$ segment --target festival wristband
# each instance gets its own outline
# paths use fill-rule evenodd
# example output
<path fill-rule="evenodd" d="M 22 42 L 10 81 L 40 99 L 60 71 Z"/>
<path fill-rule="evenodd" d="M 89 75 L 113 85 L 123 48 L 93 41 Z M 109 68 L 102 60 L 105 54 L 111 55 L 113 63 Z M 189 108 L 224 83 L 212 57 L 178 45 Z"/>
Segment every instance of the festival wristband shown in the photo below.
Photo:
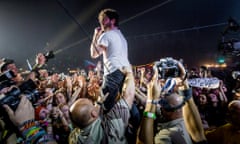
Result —
<path fill-rule="evenodd" d="M 154 113 L 144 111 L 143 116 L 149 118 L 154 119 L 155 121 L 156 118 L 156 114 Z"/>
<path fill-rule="evenodd" d="M 187 88 L 189 89 L 181 90 L 179 91 L 179 95 L 185 96 L 184 97 L 185 102 L 186 101 L 190 99 L 192 96 L 192 88 Z"/>
<path fill-rule="evenodd" d="M 26 129 L 30 128 L 34 126 L 36 126 L 36 122 L 32 119 L 30 120 L 28 120 L 19 125 L 18 128 L 21 132 L 22 131 Z"/>

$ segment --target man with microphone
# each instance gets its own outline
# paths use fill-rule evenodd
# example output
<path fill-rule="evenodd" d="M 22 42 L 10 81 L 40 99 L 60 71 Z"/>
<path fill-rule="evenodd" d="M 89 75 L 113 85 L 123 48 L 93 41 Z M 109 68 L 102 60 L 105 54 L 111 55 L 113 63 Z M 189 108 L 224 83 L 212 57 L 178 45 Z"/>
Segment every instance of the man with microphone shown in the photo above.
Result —
<path fill-rule="evenodd" d="M 122 71 L 127 69 L 128 72 L 132 72 L 130 64 L 128 58 L 128 45 L 126 40 L 119 28 L 119 16 L 116 10 L 110 9 L 104 9 L 99 12 L 98 18 L 100 27 L 95 28 L 90 48 L 91 58 L 97 58 L 102 55 L 103 56 L 104 76 L 104 81 L 102 87 L 102 91 L 105 96 L 108 92 L 108 97 L 104 100 L 103 104 L 104 112 L 108 112 L 114 105 L 116 101 L 115 102 L 116 95 L 117 97 L 118 92 L 121 92 L 122 86 L 125 78 L 125 74 Z"/>

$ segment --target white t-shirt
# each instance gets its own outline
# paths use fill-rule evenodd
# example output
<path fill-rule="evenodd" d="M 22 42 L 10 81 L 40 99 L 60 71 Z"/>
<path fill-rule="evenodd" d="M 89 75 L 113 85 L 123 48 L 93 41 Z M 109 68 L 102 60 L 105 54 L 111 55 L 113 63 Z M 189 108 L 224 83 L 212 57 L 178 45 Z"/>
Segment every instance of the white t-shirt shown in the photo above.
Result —
<path fill-rule="evenodd" d="M 119 29 L 114 29 L 104 33 L 100 36 L 98 40 L 98 44 L 105 46 L 107 49 L 103 53 L 104 71 L 104 75 L 106 75 L 113 72 L 117 69 L 121 69 L 123 67 L 129 68 L 130 66 L 130 64 L 128 58 L 128 47 L 127 42 L 123 35 Z"/>

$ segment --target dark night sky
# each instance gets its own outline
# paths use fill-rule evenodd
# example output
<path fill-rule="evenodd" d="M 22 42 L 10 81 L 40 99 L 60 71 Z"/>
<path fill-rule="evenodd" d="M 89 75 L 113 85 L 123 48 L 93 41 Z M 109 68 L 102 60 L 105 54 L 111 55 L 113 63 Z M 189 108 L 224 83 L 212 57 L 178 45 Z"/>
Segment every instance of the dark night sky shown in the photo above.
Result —
<path fill-rule="evenodd" d="M 35 55 L 39 52 L 45 52 L 52 50 L 57 53 L 54 59 L 49 61 L 49 66 L 64 70 L 70 68 L 83 67 L 83 60 L 95 61 L 90 58 L 89 50 L 90 42 L 94 28 L 98 25 L 96 17 L 99 11 L 103 8 L 113 8 L 119 11 L 120 17 L 120 28 L 127 38 L 129 45 L 129 59 L 133 65 L 141 65 L 155 61 L 163 57 L 170 56 L 176 58 L 183 58 L 188 66 L 200 65 L 211 62 L 216 62 L 217 46 L 220 38 L 220 34 L 227 25 L 227 21 L 230 16 L 239 21 L 240 19 L 240 0 L 127 0 L 98 0 L 94 1 L 88 0 L 0 0 L 0 57 L 5 57 L 14 59 L 19 67 L 27 68 L 26 59 L 29 59 L 30 63 L 33 64 Z M 71 16 L 66 13 L 67 9 Z"/>

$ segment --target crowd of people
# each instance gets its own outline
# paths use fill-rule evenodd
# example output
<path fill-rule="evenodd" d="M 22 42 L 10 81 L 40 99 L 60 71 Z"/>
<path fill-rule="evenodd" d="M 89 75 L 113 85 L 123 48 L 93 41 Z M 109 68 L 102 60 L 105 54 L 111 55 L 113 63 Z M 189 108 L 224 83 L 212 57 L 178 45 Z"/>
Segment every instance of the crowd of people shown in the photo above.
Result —
<path fill-rule="evenodd" d="M 100 26 L 95 29 L 92 43 L 90 47 L 91 57 L 96 58 L 103 55 L 103 63 L 99 62 L 95 69 L 77 71 L 71 74 L 55 73 L 50 74 L 46 66 L 47 60 L 43 53 L 39 53 L 36 57 L 36 64 L 29 73 L 20 73 L 14 61 L 10 59 L 2 59 L 0 62 L 0 93 L 1 115 L 0 126 L 0 143 L 17 144 L 41 144 L 45 143 L 52 144 L 114 144 L 140 143 L 149 144 L 213 144 L 217 143 L 222 144 L 240 144 L 240 140 L 238 140 L 240 129 L 240 74 L 235 77 L 228 75 L 219 76 L 215 70 L 202 66 L 198 68 L 187 68 L 186 64 L 175 59 L 171 59 L 171 67 L 164 66 L 164 71 L 159 62 L 149 66 L 133 67 L 128 59 L 127 46 L 127 42 L 118 27 L 118 23 L 119 19 L 116 11 L 112 9 L 103 9 L 98 16 Z M 190 84 L 190 80 L 206 80 L 211 81 L 213 77 L 218 79 L 213 87 L 203 83 L 198 86 Z M 231 78 L 231 85 L 228 84 Z"/>

